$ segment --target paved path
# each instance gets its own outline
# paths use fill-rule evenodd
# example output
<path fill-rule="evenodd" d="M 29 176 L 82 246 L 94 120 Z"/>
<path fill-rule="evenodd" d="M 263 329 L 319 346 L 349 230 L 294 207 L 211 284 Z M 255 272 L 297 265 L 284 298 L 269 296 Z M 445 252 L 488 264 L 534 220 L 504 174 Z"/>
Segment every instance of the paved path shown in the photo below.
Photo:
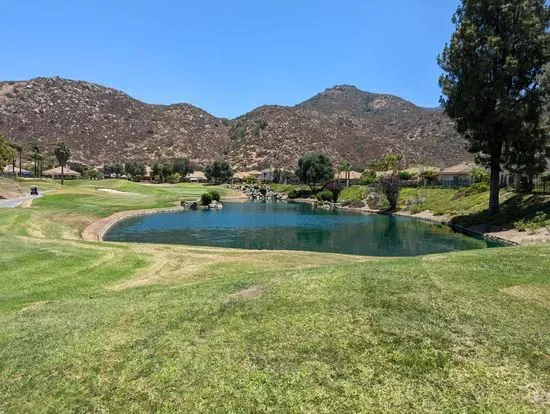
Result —
<path fill-rule="evenodd" d="M 0 208 L 14 208 L 19 206 L 28 200 L 34 200 L 34 199 L 42 197 L 42 195 L 38 195 L 40 196 L 30 196 L 19 198 L 0 200 Z"/>

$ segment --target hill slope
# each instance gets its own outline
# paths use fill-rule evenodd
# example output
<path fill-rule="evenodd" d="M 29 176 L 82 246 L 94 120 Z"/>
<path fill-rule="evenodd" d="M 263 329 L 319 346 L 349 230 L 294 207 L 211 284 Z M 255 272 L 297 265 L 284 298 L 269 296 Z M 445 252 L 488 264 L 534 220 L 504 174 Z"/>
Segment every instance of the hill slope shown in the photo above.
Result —
<path fill-rule="evenodd" d="M 368 93 L 351 86 L 336 86 L 294 107 L 266 106 L 258 108 L 232 121 L 215 117 L 200 109 L 188 104 L 166 105 L 150 105 L 134 99 L 119 91 L 91 83 L 54 78 L 38 78 L 29 81 L 13 82 L 0 82 L 0 130 L 5 131 L 10 139 L 25 145 L 36 139 L 44 149 L 50 152 L 57 140 L 64 139 L 71 148 L 73 160 L 93 164 L 134 158 L 151 159 L 179 156 L 186 156 L 203 165 L 216 158 L 227 158 L 236 168 L 293 167 L 301 154 L 312 151 L 327 152 L 336 163 L 342 158 L 348 159 L 357 167 L 362 167 L 366 162 L 390 152 L 403 153 L 407 163 L 451 164 L 469 158 L 462 141 L 455 132 L 451 121 L 439 111 L 421 108 L 394 96 Z"/>

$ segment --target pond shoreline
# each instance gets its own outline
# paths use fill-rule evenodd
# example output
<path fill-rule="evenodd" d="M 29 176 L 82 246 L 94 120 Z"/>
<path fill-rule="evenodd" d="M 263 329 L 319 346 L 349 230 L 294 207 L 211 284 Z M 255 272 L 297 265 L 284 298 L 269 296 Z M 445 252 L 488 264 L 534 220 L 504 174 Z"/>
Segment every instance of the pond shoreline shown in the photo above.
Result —
<path fill-rule="evenodd" d="M 514 237 L 505 237 L 473 228 L 466 227 L 450 223 L 450 217 L 446 216 L 435 216 L 430 213 L 426 213 L 417 215 L 413 215 L 408 212 L 387 212 L 365 208 L 359 208 L 345 207 L 341 210 L 366 214 L 392 215 L 412 218 L 418 220 L 447 226 L 453 230 L 467 235 L 481 237 L 486 240 L 503 244 L 505 246 L 518 246 L 524 244 L 521 240 L 517 240 L 517 235 L 513 234 Z M 118 212 L 92 223 L 86 227 L 82 233 L 82 238 L 86 241 L 103 242 L 105 234 L 117 223 L 127 218 L 162 213 L 183 211 L 182 207 L 177 207 L 161 208 L 141 210 L 131 210 Z M 313 204 L 316 200 L 306 199 L 296 199 L 289 202 Z M 225 200 L 232 202 L 245 202 L 246 200 L 241 197 L 237 197 L 231 200 Z"/>

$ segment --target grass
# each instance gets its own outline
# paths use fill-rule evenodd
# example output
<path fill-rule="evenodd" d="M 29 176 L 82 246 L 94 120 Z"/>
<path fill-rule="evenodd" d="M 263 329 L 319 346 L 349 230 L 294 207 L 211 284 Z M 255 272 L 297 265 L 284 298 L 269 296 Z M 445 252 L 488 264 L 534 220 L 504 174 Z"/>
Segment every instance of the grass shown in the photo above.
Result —
<path fill-rule="evenodd" d="M 153 188 L 113 181 L 113 185 L 131 189 L 140 196 L 99 195 L 91 183 L 75 183 L 48 195 L 32 206 L 0 212 L 0 413 L 37 412 L 309 412 L 434 413 L 449 412 L 508 413 L 547 412 L 550 408 L 550 339 L 546 327 L 550 325 L 550 245 L 481 250 L 423 257 L 390 259 L 296 252 L 251 252 L 226 249 L 81 242 L 71 230 L 73 214 L 81 217 L 102 216 L 116 209 L 142 204 L 146 200 L 160 203 L 196 191 L 182 186 Z M 27 230 L 28 224 L 38 225 L 52 215 L 64 231 L 46 230 L 39 238 Z"/>

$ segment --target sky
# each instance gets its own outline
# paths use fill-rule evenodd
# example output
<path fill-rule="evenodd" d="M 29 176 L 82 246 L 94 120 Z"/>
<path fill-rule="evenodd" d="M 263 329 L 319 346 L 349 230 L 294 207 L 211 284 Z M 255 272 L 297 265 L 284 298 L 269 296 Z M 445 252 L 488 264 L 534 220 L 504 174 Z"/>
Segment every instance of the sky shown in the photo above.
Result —
<path fill-rule="evenodd" d="M 454 30 L 451 19 L 459 0 L 199 0 L 0 0 L 0 15 L 4 16 L 0 25 L 2 60 L 0 64 L 0 80 L 23 80 L 41 76 L 55 76 L 92 82 L 121 90 L 138 99 L 154 104 L 189 103 L 200 107 L 217 116 L 233 118 L 264 104 L 294 105 L 334 85 L 349 84 L 370 92 L 395 94 L 427 108 L 438 106 L 440 91 L 437 81 L 441 72 L 435 60 Z"/>

